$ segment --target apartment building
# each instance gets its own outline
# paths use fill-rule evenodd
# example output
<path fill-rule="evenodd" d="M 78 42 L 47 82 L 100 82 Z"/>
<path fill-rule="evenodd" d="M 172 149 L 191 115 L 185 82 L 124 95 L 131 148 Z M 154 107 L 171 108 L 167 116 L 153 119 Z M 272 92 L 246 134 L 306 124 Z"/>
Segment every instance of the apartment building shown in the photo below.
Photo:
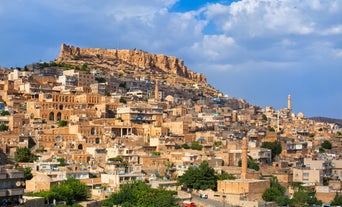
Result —
<path fill-rule="evenodd" d="M 0 202 L 3 204 L 18 204 L 22 202 L 22 197 L 24 193 L 25 186 L 24 173 L 23 171 L 19 171 L 14 169 L 14 166 L 4 165 L 6 166 L 0 166 Z"/>

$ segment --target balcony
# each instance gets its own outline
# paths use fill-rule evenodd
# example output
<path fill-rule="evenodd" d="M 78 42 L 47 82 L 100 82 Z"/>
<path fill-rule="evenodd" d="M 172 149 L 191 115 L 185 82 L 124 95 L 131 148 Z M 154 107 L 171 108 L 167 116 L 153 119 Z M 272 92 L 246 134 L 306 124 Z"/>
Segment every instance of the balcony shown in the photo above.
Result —
<path fill-rule="evenodd" d="M 1 172 L 0 175 L 0 179 L 6 179 L 7 177 L 7 173 L 5 173 Z"/>
<path fill-rule="evenodd" d="M 7 172 L 8 178 L 24 178 L 24 172 Z"/>
<path fill-rule="evenodd" d="M 6 197 L 7 195 L 7 190 L 5 189 L 0 189 L 0 197 Z"/>
<path fill-rule="evenodd" d="M 15 189 L 7 189 L 7 196 L 12 196 L 23 195 L 24 193 L 24 188 L 17 188 Z"/>

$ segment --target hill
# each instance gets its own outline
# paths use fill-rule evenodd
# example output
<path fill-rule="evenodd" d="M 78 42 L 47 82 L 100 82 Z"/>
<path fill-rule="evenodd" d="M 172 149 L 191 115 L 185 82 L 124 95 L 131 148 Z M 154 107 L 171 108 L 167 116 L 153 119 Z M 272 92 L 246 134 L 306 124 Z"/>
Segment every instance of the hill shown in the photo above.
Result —
<path fill-rule="evenodd" d="M 60 65 L 70 65 L 78 69 L 85 67 L 90 70 L 99 70 L 101 74 L 111 75 L 119 78 L 115 81 L 121 82 L 126 80 L 145 79 L 153 81 L 157 80 L 165 86 L 171 94 L 175 91 L 179 94 L 183 94 L 185 97 L 195 98 L 199 96 L 216 97 L 222 93 L 218 90 L 207 84 L 205 75 L 203 74 L 193 72 L 184 65 L 184 61 L 176 57 L 163 55 L 164 54 L 153 54 L 140 50 L 124 50 L 112 49 L 90 48 L 81 48 L 64 44 L 62 44 L 59 55 L 54 62 Z"/>
<path fill-rule="evenodd" d="M 100 67 L 105 68 L 112 70 L 117 70 L 123 68 L 122 65 L 130 66 L 132 68 L 137 70 L 135 71 L 150 73 L 150 72 L 167 74 L 180 76 L 199 83 L 206 84 L 206 78 L 203 74 L 195 73 L 190 70 L 184 65 L 184 61 L 172 56 L 166 56 L 162 54 L 151 54 L 141 50 L 125 50 L 111 49 L 89 48 L 80 48 L 73 46 L 62 44 L 60 53 L 57 59 L 57 62 L 62 62 L 72 64 L 78 64 L 82 62 L 86 63 L 96 68 Z"/>
<path fill-rule="evenodd" d="M 340 127 L 342 127 L 342 119 L 337 119 L 325 117 L 310 117 L 312 118 L 307 118 L 309 119 L 320 122 L 331 123 L 333 123 L 339 126 Z"/>

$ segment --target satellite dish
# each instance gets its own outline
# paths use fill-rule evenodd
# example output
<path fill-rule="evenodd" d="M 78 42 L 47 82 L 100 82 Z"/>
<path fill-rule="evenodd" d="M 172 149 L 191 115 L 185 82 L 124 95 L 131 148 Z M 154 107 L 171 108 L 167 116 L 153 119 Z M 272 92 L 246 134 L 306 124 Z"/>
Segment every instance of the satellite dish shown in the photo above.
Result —
<path fill-rule="evenodd" d="M 18 182 L 17 180 L 16 185 L 18 188 L 21 184 L 21 182 L 19 181 Z"/>

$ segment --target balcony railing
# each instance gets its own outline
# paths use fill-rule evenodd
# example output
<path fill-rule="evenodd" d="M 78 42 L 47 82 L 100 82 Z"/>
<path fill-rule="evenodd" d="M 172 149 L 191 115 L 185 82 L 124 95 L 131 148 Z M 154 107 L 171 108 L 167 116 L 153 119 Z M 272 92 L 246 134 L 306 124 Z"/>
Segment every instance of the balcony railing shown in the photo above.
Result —
<path fill-rule="evenodd" d="M 5 189 L 0 189 L 0 197 L 6 197 L 7 195 L 7 190 Z"/>
<path fill-rule="evenodd" d="M 24 194 L 24 189 L 22 188 L 19 188 L 15 189 L 7 189 L 7 196 L 11 196 L 22 195 Z"/>

